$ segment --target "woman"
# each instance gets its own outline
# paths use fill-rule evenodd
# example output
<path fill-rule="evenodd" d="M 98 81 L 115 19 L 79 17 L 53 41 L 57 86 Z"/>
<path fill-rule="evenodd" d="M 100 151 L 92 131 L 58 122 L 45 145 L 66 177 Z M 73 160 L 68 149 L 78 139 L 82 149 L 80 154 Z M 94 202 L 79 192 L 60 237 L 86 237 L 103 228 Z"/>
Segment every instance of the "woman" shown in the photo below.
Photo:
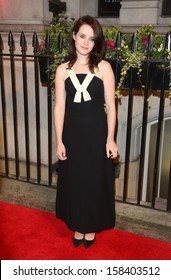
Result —
<path fill-rule="evenodd" d="M 114 94 L 115 84 L 113 71 L 109 63 L 103 59 L 105 48 L 105 43 L 101 27 L 97 20 L 90 16 L 84 16 L 77 20 L 74 26 L 69 46 L 69 62 L 62 64 L 57 68 L 55 81 L 56 97 L 54 112 L 56 139 L 56 153 L 59 160 L 59 170 L 57 188 L 56 216 L 64 221 L 70 230 L 74 231 L 73 241 L 75 248 L 83 243 L 86 248 L 90 247 L 95 241 L 95 233 L 102 230 L 114 227 L 115 221 L 114 196 L 114 171 L 113 160 L 117 155 L 117 148 L 114 138 L 116 116 Z M 104 102 L 106 106 L 106 110 L 104 110 Z"/>

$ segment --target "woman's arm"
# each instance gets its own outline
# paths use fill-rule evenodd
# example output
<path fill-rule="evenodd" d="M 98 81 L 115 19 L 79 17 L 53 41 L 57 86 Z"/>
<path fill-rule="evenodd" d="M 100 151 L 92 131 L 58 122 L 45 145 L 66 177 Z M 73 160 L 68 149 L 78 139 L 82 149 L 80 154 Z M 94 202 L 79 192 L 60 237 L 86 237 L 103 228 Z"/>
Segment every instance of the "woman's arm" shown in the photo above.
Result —
<path fill-rule="evenodd" d="M 114 140 L 115 129 L 116 125 L 116 114 L 115 97 L 115 93 L 114 95 L 115 89 L 115 79 L 113 71 L 109 62 L 105 61 L 102 61 L 101 64 L 100 70 L 102 73 L 103 80 L 104 86 L 104 94 L 106 107 L 107 115 L 108 132 L 106 144 L 106 152 L 108 159 L 109 157 L 113 158 L 117 157 L 118 151 L 117 145 L 116 144 Z"/>
<path fill-rule="evenodd" d="M 62 139 L 63 128 L 65 111 L 66 98 L 66 94 L 64 85 L 65 75 L 65 65 L 63 64 L 57 67 L 55 79 L 55 97 L 54 116 L 55 133 L 56 137 L 56 153 L 57 157 L 61 160 L 65 160 L 67 159 L 65 146 L 64 145 Z"/>

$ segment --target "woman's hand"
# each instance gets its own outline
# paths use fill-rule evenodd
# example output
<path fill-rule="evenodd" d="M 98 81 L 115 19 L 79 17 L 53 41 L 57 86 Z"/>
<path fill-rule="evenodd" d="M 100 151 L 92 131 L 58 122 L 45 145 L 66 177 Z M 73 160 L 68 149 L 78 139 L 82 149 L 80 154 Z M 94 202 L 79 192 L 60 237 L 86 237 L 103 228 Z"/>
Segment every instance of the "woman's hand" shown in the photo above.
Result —
<path fill-rule="evenodd" d="M 66 153 L 66 149 L 63 143 L 62 142 L 59 144 L 57 144 L 57 147 L 56 154 L 59 160 L 63 160 L 62 161 L 67 159 Z"/>
<path fill-rule="evenodd" d="M 116 141 L 107 141 L 106 146 L 106 153 L 108 158 L 112 158 L 113 159 L 117 157 L 118 155 L 118 148 L 115 142 Z"/>

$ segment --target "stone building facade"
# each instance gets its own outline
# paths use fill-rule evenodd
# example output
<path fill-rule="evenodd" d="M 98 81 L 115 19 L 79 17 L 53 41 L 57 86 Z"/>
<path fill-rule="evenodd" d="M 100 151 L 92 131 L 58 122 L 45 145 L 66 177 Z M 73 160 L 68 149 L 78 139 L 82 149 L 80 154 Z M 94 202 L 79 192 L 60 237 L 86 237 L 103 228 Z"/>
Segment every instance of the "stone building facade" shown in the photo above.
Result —
<path fill-rule="evenodd" d="M 152 24 L 164 32 L 168 31 L 167 30 L 168 24 L 171 20 L 171 15 L 163 15 L 163 6 L 167 0 L 121 0 L 121 6 L 120 10 L 119 17 L 112 17 L 98 16 L 98 10 L 99 0 L 60 0 L 66 3 L 67 10 L 67 14 L 71 17 L 77 18 L 85 14 L 89 14 L 98 18 L 102 25 L 108 25 L 118 24 L 123 26 L 123 30 L 133 32 L 137 26 L 145 24 Z M 30 32 L 42 30 L 46 24 L 50 22 L 52 18 L 52 14 L 49 10 L 49 0 L 36 0 L 38 1 L 30 0 L 0 0 L 0 32 L 12 30 L 16 32 L 22 30 Z"/>

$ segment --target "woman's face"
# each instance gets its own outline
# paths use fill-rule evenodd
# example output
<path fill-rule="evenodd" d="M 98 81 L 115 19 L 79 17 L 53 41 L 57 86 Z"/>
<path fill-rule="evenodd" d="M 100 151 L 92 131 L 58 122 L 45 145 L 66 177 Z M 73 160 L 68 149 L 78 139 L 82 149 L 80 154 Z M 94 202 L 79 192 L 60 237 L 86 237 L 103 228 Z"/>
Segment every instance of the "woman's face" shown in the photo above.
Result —
<path fill-rule="evenodd" d="M 77 53 L 85 56 L 89 54 L 92 50 L 95 44 L 94 43 L 94 32 L 92 28 L 89 25 L 85 24 L 81 26 L 79 30 L 76 34 L 77 35 L 73 34 L 73 38 L 75 41 L 75 45 Z"/>

